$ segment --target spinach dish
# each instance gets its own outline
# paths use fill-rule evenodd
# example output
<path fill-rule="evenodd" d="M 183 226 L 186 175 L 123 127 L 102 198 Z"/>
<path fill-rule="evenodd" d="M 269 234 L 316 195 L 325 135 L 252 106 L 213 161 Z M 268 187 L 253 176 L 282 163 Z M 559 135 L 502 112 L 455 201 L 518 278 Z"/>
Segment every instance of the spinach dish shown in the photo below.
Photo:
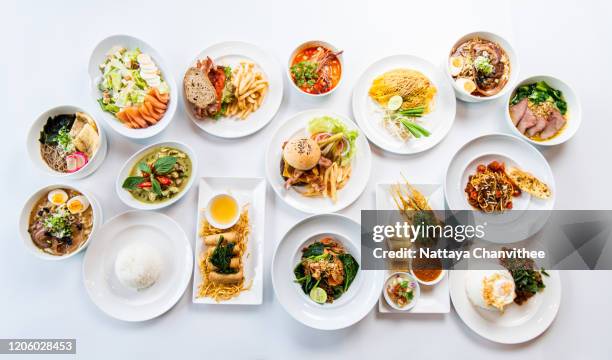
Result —
<path fill-rule="evenodd" d="M 131 170 L 129 176 L 124 181 L 122 187 L 131 193 L 132 196 L 137 200 L 144 203 L 160 203 L 171 199 L 181 193 L 189 182 L 192 170 L 192 164 L 188 155 L 182 151 L 171 147 L 160 147 L 153 150 L 138 160 Z"/>
<path fill-rule="evenodd" d="M 351 254 L 347 253 L 343 245 L 336 239 L 329 237 L 324 237 L 303 249 L 300 263 L 294 269 L 295 280 L 301 287 L 305 294 L 308 294 L 313 301 L 320 304 L 328 303 L 332 303 L 346 293 L 357 275 L 360 266 Z"/>

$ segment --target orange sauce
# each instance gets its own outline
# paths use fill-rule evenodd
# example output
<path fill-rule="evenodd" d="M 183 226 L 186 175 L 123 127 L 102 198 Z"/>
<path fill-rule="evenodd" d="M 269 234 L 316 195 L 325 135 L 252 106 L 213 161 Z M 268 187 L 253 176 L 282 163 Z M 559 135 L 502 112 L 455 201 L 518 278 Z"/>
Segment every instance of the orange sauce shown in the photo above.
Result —
<path fill-rule="evenodd" d="M 294 74 L 292 74 L 292 79 L 297 86 L 304 92 L 312 94 L 323 94 L 328 92 L 335 88 L 339 82 L 342 74 L 341 63 L 337 56 L 333 55 L 331 60 L 327 61 L 318 74 L 318 78 L 314 80 L 314 84 L 304 83 L 299 85 Z M 296 54 L 292 60 L 291 65 L 292 69 L 297 64 L 301 62 L 309 62 L 316 58 L 317 53 L 325 50 L 325 48 L 318 46 L 311 46 L 303 49 Z M 322 76 L 322 73 L 326 73 L 328 77 Z"/>
<path fill-rule="evenodd" d="M 435 280 L 439 277 L 442 272 L 442 269 L 413 269 L 413 272 L 416 277 L 421 280 L 426 282 L 430 282 Z"/>

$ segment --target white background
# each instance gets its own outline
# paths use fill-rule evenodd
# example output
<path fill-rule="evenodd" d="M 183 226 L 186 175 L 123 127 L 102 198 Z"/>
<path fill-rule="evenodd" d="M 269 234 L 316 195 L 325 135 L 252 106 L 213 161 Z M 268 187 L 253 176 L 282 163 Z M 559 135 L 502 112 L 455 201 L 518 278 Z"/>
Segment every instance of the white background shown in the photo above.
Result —
<path fill-rule="evenodd" d="M 513 346 L 498 345 L 482 339 L 465 327 L 457 315 L 400 317 L 382 316 L 374 310 L 362 321 L 344 331 L 318 332 L 295 322 L 275 301 L 268 271 L 273 249 L 285 231 L 305 215 L 286 206 L 268 188 L 265 251 L 264 305 L 257 307 L 201 306 L 191 304 L 191 285 L 174 309 L 152 321 L 136 324 L 124 323 L 105 316 L 87 297 L 81 279 L 82 254 L 62 262 L 45 262 L 30 255 L 22 245 L 17 230 L 17 217 L 24 201 L 34 190 L 55 180 L 37 173 L 27 158 L 24 141 L 28 127 L 38 114 L 59 104 L 73 104 L 93 111 L 86 69 L 89 55 L 98 41 L 110 34 L 125 33 L 145 39 L 163 56 L 179 84 L 187 65 L 202 49 L 222 40 L 243 40 L 261 45 L 285 65 L 293 48 L 306 39 L 323 39 L 345 50 L 345 80 L 332 96 L 314 101 L 303 98 L 290 88 L 285 77 L 285 97 L 279 115 L 261 132 L 243 139 L 227 141 L 207 136 L 188 120 L 181 103 L 171 126 L 153 141 L 177 139 L 187 142 L 198 152 L 201 176 L 264 176 L 264 149 L 273 131 L 292 113 L 319 106 L 350 115 L 351 90 L 362 70 L 379 58 L 398 53 L 416 54 L 440 65 L 454 40 L 470 30 L 489 30 L 507 36 L 519 54 L 522 77 L 543 73 L 553 74 L 572 84 L 583 102 L 583 126 L 569 143 L 544 151 L 556 177 L 558 209 L 610 209 L 610 161 L 612 53 L 611 2 L 561 1 L 330 1 L 194 1 L 190 3 L 151 1 L 39 1 L 4 2 L 2 8 L 0 85 L 2 140 L 0 275 L 0 338 L 38 337 L 77 338 L 80 358 L 123 358 L 148 355 L 154 358 L 244 358 L 249 359 L 365 357 L 387 358 L 410 357 L 438 358 L 444 355 L 462 358 L 604 358 L 612 352 L 612 344 L 607 337 L 612 331 L 611 272 L 562 272 L 563 297 L 558 317 L 549 330 L 531 343 Z M 458 101 L 456 121 L 448 137 L 434 149 L 417 156 L 392 156 L 374 148 L 372 175 L 368 187 L 358 201 L 342 213 L 359 220 L 359 210 L 373 208 L 375 183 L 395 181 L 402 170 L 414 182 L 439 183 L 450 157 L 468 139 L 491 132 L 510 132 L 503 121 L 502 100 L 486 104 L 468 105 Z M 100 198 L 106 219 L 127 210 L 114 193 L 115 176 L 124 161 L 142 146 L 109 132 L 109 156 L 97 172 L 78 183 Z M 180 202 L 163 212 L 177 219 L 191 238 L 196 226 L 196 187 Z"/>

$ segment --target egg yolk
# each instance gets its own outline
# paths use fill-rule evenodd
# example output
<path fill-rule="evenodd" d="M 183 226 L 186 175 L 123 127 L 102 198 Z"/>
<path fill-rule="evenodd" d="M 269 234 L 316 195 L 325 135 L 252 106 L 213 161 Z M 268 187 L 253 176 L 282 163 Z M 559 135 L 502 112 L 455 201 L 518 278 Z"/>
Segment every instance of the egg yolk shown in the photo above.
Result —
<path fill-rule="evenodd" d="M 453 67 L 461 67 L 462 65 L 462 59 L 457 57 L 456 57 L 451 60 L 451 62 Z"/>
<path fill-rule="evenodd" d="M 74 213 L 79 212 L 83 209 L 83 204 L 79 201 L 73 201 L 68 204 L 68 208 L 70 212 Z"/>
<path fill-rule="evenodd" d="M 53 195 L 52 196 L 52 201 L 53 203 L 58 204 L 65 202 L 64 196 L 62 194 L 58 193 Z"/>

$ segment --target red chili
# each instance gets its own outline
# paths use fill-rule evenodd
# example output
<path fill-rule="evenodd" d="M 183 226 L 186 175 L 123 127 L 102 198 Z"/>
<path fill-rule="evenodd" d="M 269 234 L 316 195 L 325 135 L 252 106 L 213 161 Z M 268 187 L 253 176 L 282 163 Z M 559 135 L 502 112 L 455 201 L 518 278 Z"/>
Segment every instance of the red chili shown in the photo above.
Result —
<path fill-rule="evenodd" d="M 143 182 L 137 185 L 140 188 L 151 188 L 152 186 L 151 182 L 150 181 L 147 181 Z"/>
<path fill-rule="evenodd" d="M 486 167 L 484 165 L 480 164 L 479 166 L 478 164 L 477 171 L 480 173 L 484 173 L 486 169 Z"/>
<path fill-rule="evenodd" d="M 171 184 L 172 182 L 173 181 L 169 178 L 164 176 L 157 176 L 156 178 L 159 182 L 162 185 L 166 186 Z"/>
<path fill-rule="evenodd" d="M 513 208 L 513 204 L 512 202 L 508 202 L 506 206 L 507 209 L 511 209 Z"/>

